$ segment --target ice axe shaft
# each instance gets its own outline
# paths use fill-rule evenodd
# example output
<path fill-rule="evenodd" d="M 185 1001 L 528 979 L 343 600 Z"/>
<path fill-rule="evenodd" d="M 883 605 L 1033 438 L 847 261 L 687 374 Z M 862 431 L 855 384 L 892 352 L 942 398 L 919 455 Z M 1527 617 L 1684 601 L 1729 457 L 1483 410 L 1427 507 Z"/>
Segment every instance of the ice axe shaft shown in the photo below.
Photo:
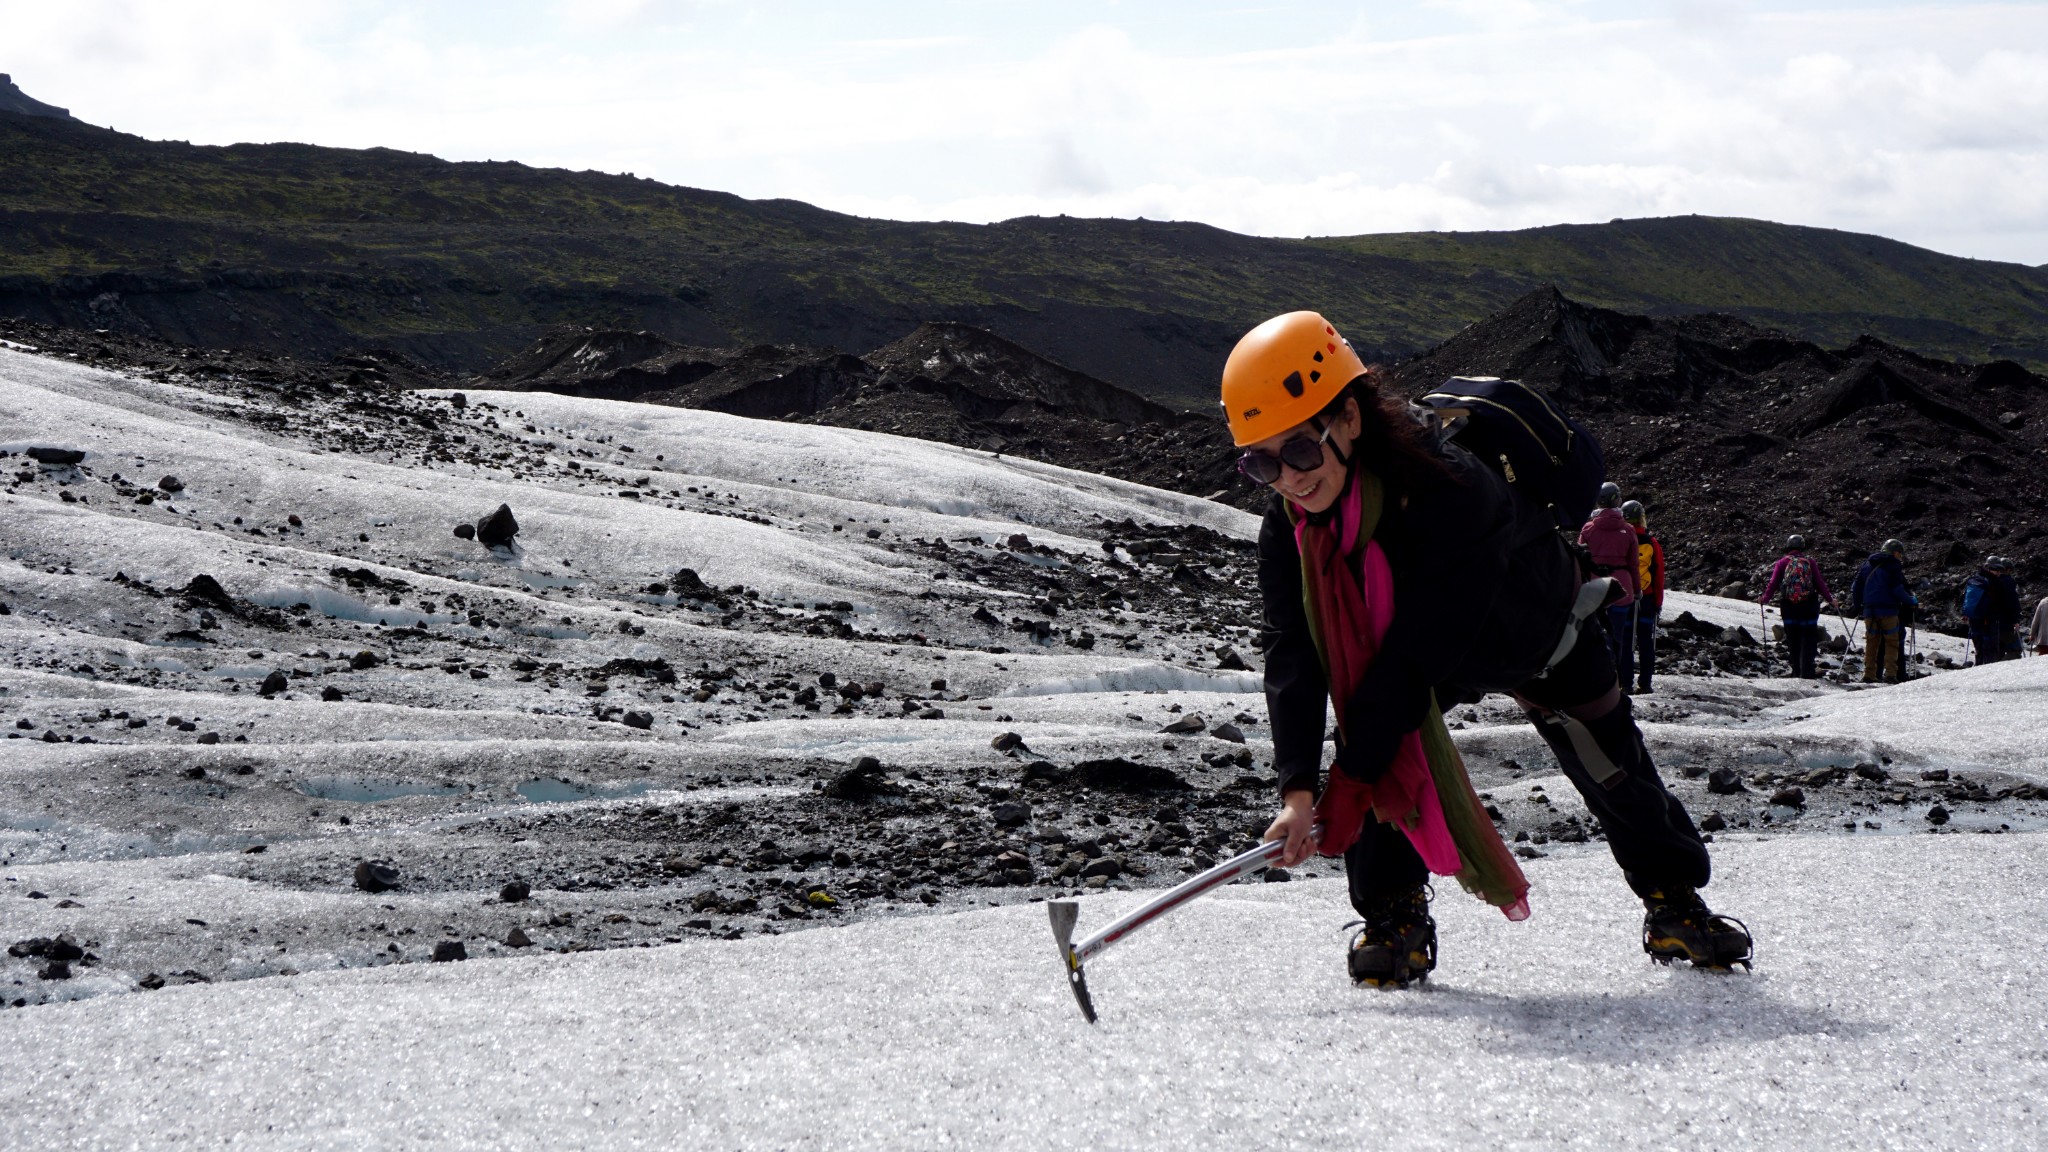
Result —
<path fill-rule="evenodd" d="M 1074 901 L 1052 901 L 1048 903 L 1051 925 L 1073 993 L 1085 1018 L 1092 1024 L 1098 1019 L 1085 981 L 1084 964 L 1091 957 L 1176 908 L 1252 872 L 1260 871 L 1277 863 L 1285 853 L 1285 840 L 1273 840 L 1221 863 L 1152 898 L 1076 943 L 1073 939 L 1079 908 Z"/>

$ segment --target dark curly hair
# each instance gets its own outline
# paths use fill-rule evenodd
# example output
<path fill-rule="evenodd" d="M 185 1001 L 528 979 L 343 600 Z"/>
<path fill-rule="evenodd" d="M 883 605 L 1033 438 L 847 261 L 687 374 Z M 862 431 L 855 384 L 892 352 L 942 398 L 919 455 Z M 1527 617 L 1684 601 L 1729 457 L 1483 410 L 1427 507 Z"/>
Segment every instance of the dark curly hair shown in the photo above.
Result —
<path fill-rule="evenodd" d="M 1346 402 L 1356 400 L 1361 412 L 1361 430 L 1353 448 L 1353 460 L 1364 463 L 1395 492 L 1406 492 L 1427 481 L 1449 474 L 1428 427 L 1416 417 L 1408 401 L 1383 390 L 1384 374 L 1379 365 L 1373 365 L 1345 386 L 1314 419 L 1321 427 L 1338 418 Z"/>

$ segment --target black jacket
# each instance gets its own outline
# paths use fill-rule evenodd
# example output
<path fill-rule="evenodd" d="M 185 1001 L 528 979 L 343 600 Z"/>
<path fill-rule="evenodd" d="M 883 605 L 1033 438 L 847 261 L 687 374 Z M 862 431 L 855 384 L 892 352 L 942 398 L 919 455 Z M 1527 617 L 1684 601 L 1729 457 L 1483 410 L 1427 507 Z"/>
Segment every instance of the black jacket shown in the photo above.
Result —
<path fill-rule="evenodd" d="M 1369 782 L 1385 772 L 1405 735 L 1421 726 L 1433 687 L 1442 708 L 1522 685 L 1540 671 L 1562 635 L 1579 581 L 1576 560 L 1546 511 L 1513 496 L 1502 477 L 1455 444 L 1441 449 L 1448 474 L 1426 480 L 1403 494 L 1390 491 L 1374 537 L 1386 554 L 1395 580 L 1395 615 L 1381 648 L 1346 710 L 1347 737 L 1337 761 L 1348 774 Z M 1259 542 L 1259 578 L 1266 616 L 1262 647 L 1280 791 L 1318 787 L 1328 701 L 1326 682 L 1303 607 L 1299 554 L 1282 497 L 1275 495 L 1264 519 Z"/>

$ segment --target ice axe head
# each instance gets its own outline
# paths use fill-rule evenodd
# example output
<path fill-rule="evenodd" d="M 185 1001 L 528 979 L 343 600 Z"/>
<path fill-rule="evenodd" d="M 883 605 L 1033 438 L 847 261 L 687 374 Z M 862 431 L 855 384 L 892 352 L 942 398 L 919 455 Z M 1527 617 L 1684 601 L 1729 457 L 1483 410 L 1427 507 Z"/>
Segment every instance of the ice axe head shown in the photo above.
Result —
<path fill-rule="evenodd" d="M 1078 903 L 1071 901 L 1049 901 L 1048 906 L 1052 929 L 1060 953 L 1061 961 L 1077 1003 L 1088 1022 L 1094 1024 L 1097 1018 L 1087 986 L 1081 960 L 1075 952 L 1072 941 L 1073 933 L 1078 917 Z"/>

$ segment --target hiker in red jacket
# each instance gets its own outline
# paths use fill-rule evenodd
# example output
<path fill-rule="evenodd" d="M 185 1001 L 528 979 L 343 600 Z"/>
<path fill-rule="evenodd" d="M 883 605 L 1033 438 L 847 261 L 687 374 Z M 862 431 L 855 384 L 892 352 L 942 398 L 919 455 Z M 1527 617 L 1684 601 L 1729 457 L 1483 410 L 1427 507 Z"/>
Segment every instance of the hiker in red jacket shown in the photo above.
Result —
<path fill-rule="evenodd" d="M 1588 550 L 1596 575 L 1613 577 L 1625 593 L 1607 605 L 1605 624 L 1611 659 L 1625 693 L 1634 679 L 1634 651 L 1636 600 L 1639 590 L 1638 540 L 1635 530 L 1622 515 L 1619 487 L 1608 481 L 1600 490 L 1598 509 L 1581 529 L 1578 542 Z"/>
<path fill-rule="evenodd" d="M 1750 937 L 1738 922 L 1710 911 L 1697 892 L 1711 876 L 1708 852 L 1688 813 L 1662 782 L 1592 618 L 1608 585 L 1587 581 L 1549 509 L 1455 441 L 1434 435 L 1318 313 L 1303 311 L 1269 319 L 1241 339 L 1223 370 L 1222 398 L 1245 477 L 1272 490 L 1258 542 L 1266 689 L 1282 807 L 1264 837 L 1285 842 L 1284 865 L 1318 854 L 1344 857 L 1351 903 L 1363 920 L 1346 956 L 1353 980 L 1388 988 L 1426 977 L 1437 957 L 1429 875 L 1447 875 L 1511 916 L 1526 915 L 1527 882 L 1475 795 L 1441 711 L 1495 692 L 1512 693 L 1592 812 L 1629 886 L 1645 903 L 1643 946 L 1652 957 L 1720 969 L 1749 961 Z M 1338 733 L 1336 758 L 1323 779 L 1325 732 L 1334 708 Z"/>

